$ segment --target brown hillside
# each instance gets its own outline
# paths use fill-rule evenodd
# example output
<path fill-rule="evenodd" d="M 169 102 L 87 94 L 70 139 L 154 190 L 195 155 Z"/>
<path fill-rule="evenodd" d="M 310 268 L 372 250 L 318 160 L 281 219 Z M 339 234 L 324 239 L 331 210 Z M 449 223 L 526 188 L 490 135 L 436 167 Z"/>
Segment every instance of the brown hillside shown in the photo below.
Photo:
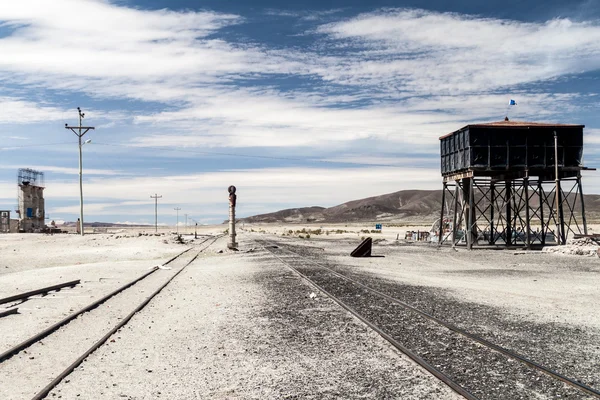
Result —
<path fill-rule="evenodd" d="M 270 213 L 239 219 L 248 223 L 271 222 L 296 223 L 311 222 L 324 222 L 335 223 L 369 221 L 406 221 L 433 222 L 438 218 L 441 210 L 441 190 L 406 190 L 352 201 L 328 208 L 314 206 L 310 207 L 288 209 Z M 585 195 L 586 213 L 589 221 L 600 221 L 600 195 Z M 538 202 L 537 198 L 532 197 L 532 206 L 536 206 Z M 577 199 L 576 213 L 580 210 L 579 199 Z M 570 202 L 576 200 L 570 196 Z"/>

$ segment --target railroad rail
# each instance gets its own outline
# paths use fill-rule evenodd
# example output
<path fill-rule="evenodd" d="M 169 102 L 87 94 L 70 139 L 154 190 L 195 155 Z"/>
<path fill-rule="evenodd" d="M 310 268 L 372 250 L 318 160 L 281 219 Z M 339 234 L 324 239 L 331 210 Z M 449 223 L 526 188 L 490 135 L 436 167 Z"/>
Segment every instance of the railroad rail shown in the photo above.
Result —
<path fill-rule="evenodd" d="M 80 284 L 80 279 L 67 282 L 46 287 L 34 290 L 11 296 L 0 299 L 0 304 L 11 303 L 20 300 L 24 300 L 32 296 L 40 294 L 45 294 L 52 291 L 58 291 L 66 287 L 73 287 Z"/>
<path fill-rule="evenodd" d="M 45 398 L 63 379 L 69 375 L 91 354 L 99 348 L 115 333 L 124 326 L 132 319 L 134 315 L 141 311 L 144 307 L 182 272 L 199 257 L 200 254 L 225 235 L 219 235 L 207 238 L 198 244 L 201 245 L 212 239 L 212 241 L 205 247 L 198 251 L 196 255 L 167 280 L 142 301 L 138 306 L 120 321 L 101 338 L 97 341 L 71 364 L 58 375 L 32 398 L 32 400 L 40 400 Z M 192 249 L 190 248 L 181 253 L 169 261 L 170 262 Z"/>
<path fill-rule="evenodd" d="M 469 332 L 419 309 L 405 302 L 364 284 L 332 269 L 327 266 L 308 258 L 288 249 L 281 249 L 281 243 L 270 243 L 265 241 L 255 240 L 266 250 L 302 278 L 321 291 L 341 306 L 366 324 L 394 346 L 445 383 L 458 393 L 467 398 L 477 398 L 469 391 L 464 392 L 457 390 L 456 386 L 465 390 L 448 376 L 400 343 L 378 326 L 363 316 L 352 307 L 329 291 L 306 274 L 301 272 L 298 268 L 293 266 L 289 259 L 285 258 L 273 251 L 275 248 L 286 252 L 291 255 L 320 268 L 330 274 L 385 300 L 402 307 L 406 310 L 437 324 L 455 333 L 486 347 L 492 351 L 499 353 L 507 357 L 520 362 L 530 368 L 543 373 L 552 378 L 560 381 L 590 396 L 600 399 L 600 391 L 571 378 L 565 376 L 553 370 L 523 356 Z"/>
<path fill-rule="evenodd" d="M 17 314 L 18 312 L 18 308 L 14 308 L 4 311 L 0 312 L 0 318 L 3 317 L 13 314 Z"/>
<path fill-rule="evenodd" d="M 4 362 L 16 354 L 29 347 L 33 344 L 43 339 L 63 326 L 64 326 L 81 315 L 96 308 L 111 298 L 120 293 L 144 279 L 158 270 L 158 267 L 154 267 L 149 271 L 106 295 L 90 304 L 66 317 L 40 332 L 0 354 L 0 363 Z M 189 248 L 173 257 L 162 265 L 167 265 L 169 264 L 184 254 L 191 250 L 191 248 Z"/>

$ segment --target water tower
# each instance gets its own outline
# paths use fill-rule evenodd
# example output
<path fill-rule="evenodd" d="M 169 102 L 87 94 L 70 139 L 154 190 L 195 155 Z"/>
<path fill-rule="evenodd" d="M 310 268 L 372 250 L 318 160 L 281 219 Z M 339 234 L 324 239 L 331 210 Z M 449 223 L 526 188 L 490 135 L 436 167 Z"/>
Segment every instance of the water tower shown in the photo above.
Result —
<path fill-rule="evenodd" d="M 581 179 L 581 170 L 594 170 L 583 166 L 583 125 L 558 124 L 506 121 L 468 125 L 440 138 L 443 188 L 441 218 L 438 230 L 439 243 L 450 242 L 453 246 L 464 243 L 469 249 L 475 246 L 518 246 L 545 245 L 549 243 L 564 244 L 569 235 L 587 234 L 587 227 Z"/>

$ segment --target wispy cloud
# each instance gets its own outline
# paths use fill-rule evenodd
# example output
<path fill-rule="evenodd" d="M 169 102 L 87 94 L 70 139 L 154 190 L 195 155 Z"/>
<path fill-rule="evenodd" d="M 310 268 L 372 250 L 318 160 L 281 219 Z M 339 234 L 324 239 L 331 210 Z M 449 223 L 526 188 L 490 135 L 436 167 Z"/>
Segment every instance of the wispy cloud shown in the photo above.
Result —
<path fill-rule="evenodd" d="M 0 97 L 0 124 L 5 123 L 33 123 L 45 121 L 53 121 L 65 119 L 69 117 L 69 112 L 61 108 L 47 105 L 42 105 L 38 103 L 19 98 L 9 97 Z M 23 139 L 19 136 L 13 136 L 12 139 Z"/>
<path fill-rule="evenodd" d="M 345 56 L 339 58 L 337 65 L 328 66 L 324 78 L 334 81 L 349 84 L 387 85 L 398 90 L 426 94 L 446 93 L 452 95 L 475 93 L 492 90 L 505 89 L 523 84 L 551 79 L 567 74 L 595 70 L 600 67 L 600 24 L 596 22 L 574 22 L 568 19 L 555 19 L 542 23 L 530 23 L 457 14 L 408 9 L 385 9 L 376 12 L 363 14 L 346 21 L 336 22 L 321 26 L 317 30 L 332 41 L 345 43 Z"/>
<path fill-rule="evenodd" d="M 284 73 L 290 68 L 289 61 L 266 49 L 245 44 L 236 45 L 208 36 L 227 25 L 242 23 L 241 16 L 204 11 L 200 12 L 177 12 L 165 10 L 142 10 L 118 6 L 105 1 L 89 0 L 59 0 L 52 2 L 30 0 L 5 5 L 0 10 L 0 20 L 15 31 L 0 40 L 0 46 L 3 55 L 0 59 L 0 71 L 5 79 L 60 89 L 75 90 L 95 95 L 126 97 L 148 100 L 181 99 L 181 94 L 195 85 L 219 80 L 229 76 L 257 73 Z"/>
<path fill-rule="evenodd" d="M 470 123 L 502 119 L 509 96 L 516 96 L 519 106 L 510 109 L 510 118 L 587 123 L 586 144 L 597 145 L 597 126 L 575 119 L 597 107 L 599 97 L 566 85 L 558 94 L 548 86 L 571 76 L 600 69 L 600 22 L 577 22 L 562 18 L 537 23 L 413 9 L 382 9 L 349 17 L 347 10 L 266 11 L 274 20 L 297 18 L 297 32 L 307 44 L 288 46 L 242 35 L 248 16 L 208 11 L 145 10 L 110 0 L 25 0 L 0 6 L 0 83 L 6 88 L 0 98 L 0 125 L 12 128 L 3 133 L 1 179 L 8 182 L 15 173 L 10 171 L 27 154 L 37 168 L 58 175 L 76 175 L 72 155 L 52 153 L 53 160 L 32 157 L 29 149 L 12 142 L 24 137 L 37 144 L 64 137 L 62 122 L 73 122 L 76 114 L 64 104 L 92 98 L 85 117 L 97 126 L 92 139 L 106 145 L 85 157 L 109 168 L 85 170 L 84 192 L 92 213 L 104 215 L 147 215 L 144 206 L 150 193 L 163 193 L 165 205 L 181 203 L 198 214 L 218 215 L 226 204 L 225 187 L 240 182 L 240 213 L 272 211 L 266 208 L 313 204 L 332 205 L 352 199 L 408 188 L 430 189 L 439 187 L 438 137 Z M 176 153 L 163 149 L 222 153 L 259 154 L 265 158 L 298 154 L 321 168 L 279 168 L 254 161 L 253 168 L 191 174 L 181 172 L 170 158 Z M 79 187 L 76 181 L 48 181 L 49 206 L 65 214 L 75 213 Z M 110 169 L 130 156 L 145 176 L 127 175 L 125 168 Z M 12 205 L 14 184 L 0 181 L 0 197 Z M 352 169 L 322 165 L 317 161 L 367 164 Z M 380 167 L 380 163 L 398 165 L 398 168 Z"/>

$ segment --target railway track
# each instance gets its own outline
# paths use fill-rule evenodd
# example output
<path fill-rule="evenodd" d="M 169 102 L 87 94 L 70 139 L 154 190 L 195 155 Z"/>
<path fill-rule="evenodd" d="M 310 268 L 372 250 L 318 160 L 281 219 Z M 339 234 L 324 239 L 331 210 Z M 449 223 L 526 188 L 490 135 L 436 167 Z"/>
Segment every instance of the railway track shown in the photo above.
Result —
<path fill-rule="evenodd" d="M 376 289 L 288 249 L 284 249 L 285 244 L 256 240 L 266 250 L 296 273 L 366 324 L 393 345 L 441 380 L 462 396 L 469 399 L 569 398 L 574 399 L 600 398 L 600 391 L 590 387 L 527 358 L 493 343 L 479 336 L 470 333 Z"/>
<path fill-rule="evenodd" d="M 121 329 L 159 293 L 204 251 L 223 235 L 208 238 L 195 245 L 201 249 L 194 251 L 189 248 L 166 262 L 175 272 L 163 271 L 156 267 L 118 289 L 6 351 L 0 355 L 0 399 L 43 399 L 63 380 L 79 366 L 92 353 L 110 339 Z"/>
<path fill-rule="evenodd" d="M 40 294 L 45 295 L 50 292 L 55 291 L 59 291 L 64 288 L 70 287 L 74 287 L 80 283 L 80 279 L 71 281 L 42 288 L 34 290 L 3 298 L 0 299 L 0 304 L 11 303 L 18 301 L 25 301 L 31 297 Z"/>

